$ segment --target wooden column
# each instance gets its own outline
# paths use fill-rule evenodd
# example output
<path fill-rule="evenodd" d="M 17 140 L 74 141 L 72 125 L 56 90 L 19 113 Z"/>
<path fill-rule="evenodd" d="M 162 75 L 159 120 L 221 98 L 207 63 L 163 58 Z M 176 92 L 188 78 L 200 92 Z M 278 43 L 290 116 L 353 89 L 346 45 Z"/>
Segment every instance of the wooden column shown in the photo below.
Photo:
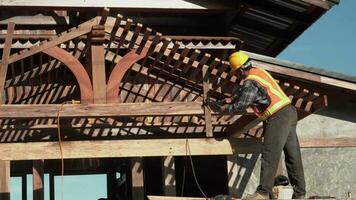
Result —
<path fill-rule="evenodd" d="M 54 174 L 55 173 L 51 172 L 49 174 L 49 188 L 50 188 L 49 190 L 50 200 L 54 200 L 55 198 L 55 185 Z"/>
<path fill-rule="evenodd" d="M 143 163 L 142 157 L 134 157 L 136 158 L 131 158 L 131 170 L 132 184 L 131 199 L 133 200 L 140 199 L 144 199 L 144 185 L 143 166 L 142 167 Z"/>
<path fill-rule="evenodd" d="M 7 33 L 4 46 L 1 63 L 0 64 L 0 105 L 3 104 L 4 100 L 4 87 L 7 73 L 8 65 L 8 59 L 10 54 L 12 42 L 12 37 L 14 30 L 15 24 L 11 22 L 9 22 L 7 28 Z M 0 160 L 0 200 L 10 200 L 10 161 L 8 160 Z"/>
<path fill-rule="evenodd" d="M 8 61 L 10 54 L 12 42 L 12 36 L 14 31 L 15 25 L 14 23 L 10 22 L 9 21 L 7 28 L 7 33 L 3 50 L 2 59 L 0 65 L 0 104 L 2 104 L 4 100 L 4 89 L 7 72 L 8 66 Z"/>
<path fill-rule="evenodd" d="M 105 33 L 105 29 L 104 25 L 94 25 L 90 34 L 90 47 L 88 57 L 88 70 L 91 77 L 92 81 L 94 96 L 94 103 L 106 103 L 106 85 L 105 66 L 105 62 L 104 47 L 103 45 Z"/>
<path fill-rule="evenodd" d="M 203 98 L 204 102 L 207 102 L 209 97 L 208 93 L 210 88 L 210 83 L 209 79 L 208 66 L 206 66 L 204 65 L 202 70 L 203 82 Z M 206 132 L 206 136 L 209 137 L 213 137 L 213 131 L 211 119 L 211 112 L 208 106 L 206 105 L 204 105 L 205 124 Z"/>
<path fill-rule="evenodd" d="M 0 200 L 10 200 L 10 161 L 6 160 L 0 160 Z"/>
<path fill-rule="evenodd" d="M 27 200 L 27 175 L 26 173 L 22 175 L 22 180 L 21 178 L 22 182 L 22 200 Z"/>
<path fill-rule="evenodd" d="M 114 166 L 113 166 L 111 162 L 110 165 L 109 169 L 107 169 L 106 178 L 107 176 L 107 199 L 110 200 L 116 200 L 115 194 L 116 178 L 116 174 Z"/>
<path fill-rule="evenodd" d="M 33 199 L 38 200 L 44 200 L 44 161 L 42 160 L 34 160 L 33 162 L 33 166 L 32 170 L 33 174 Z"/>
<path fill-rule="evenodd" d="M 166 157 L 162 157 L 162 174 L 163 182 L 162 180 L 163 186 L 163 195 L 166 196 L 176 196 L 176 187 L 175 168 L 174 157 L 172 156 L 168 156 Z"/>

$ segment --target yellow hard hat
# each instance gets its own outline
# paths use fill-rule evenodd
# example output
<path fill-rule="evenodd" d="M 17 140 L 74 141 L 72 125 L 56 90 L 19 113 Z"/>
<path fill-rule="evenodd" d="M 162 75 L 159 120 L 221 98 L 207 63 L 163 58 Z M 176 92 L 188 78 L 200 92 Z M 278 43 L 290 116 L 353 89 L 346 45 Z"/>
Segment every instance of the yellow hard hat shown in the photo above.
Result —
<path fill-rule="evenodd" d="M 233 71 L 239 69 L 244 64 L 248 61 L 249 57 L 249 56 L 241 51 L 236 51 L 238 52 L 235 52 L 229 56 L 229 58 L 230 66 Z"/>

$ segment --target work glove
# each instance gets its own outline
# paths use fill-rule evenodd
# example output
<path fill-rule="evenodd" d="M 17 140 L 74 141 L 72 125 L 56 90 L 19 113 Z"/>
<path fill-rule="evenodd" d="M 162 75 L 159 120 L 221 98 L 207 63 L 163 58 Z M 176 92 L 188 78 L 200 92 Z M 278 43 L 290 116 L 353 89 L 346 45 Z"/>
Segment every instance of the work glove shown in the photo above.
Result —
<path fill-rule="evenodd" d="M 222 107 L 224 103 L 221 101 L 217 101 L 209 99 L 208 99 L 206 103 L 207 103 L 207 105 L 212 111 L 216 112 L 220 112 L 222 111 Z"/>

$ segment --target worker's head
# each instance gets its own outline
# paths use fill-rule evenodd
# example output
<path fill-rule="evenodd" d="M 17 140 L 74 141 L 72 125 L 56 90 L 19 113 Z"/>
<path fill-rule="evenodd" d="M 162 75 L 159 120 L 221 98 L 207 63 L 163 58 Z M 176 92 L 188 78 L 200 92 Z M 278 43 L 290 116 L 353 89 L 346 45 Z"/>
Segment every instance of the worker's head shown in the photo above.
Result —
<path fill-rule="evenodd" d="M 239 70 L 237 69 L 243 70 L 247 69 L 251 67 L 250 59 L 248 55 L 241 51 L 237 51 L 237 52 L 232 53 L 229 57 L 230 66 L 232 71 Z"/>

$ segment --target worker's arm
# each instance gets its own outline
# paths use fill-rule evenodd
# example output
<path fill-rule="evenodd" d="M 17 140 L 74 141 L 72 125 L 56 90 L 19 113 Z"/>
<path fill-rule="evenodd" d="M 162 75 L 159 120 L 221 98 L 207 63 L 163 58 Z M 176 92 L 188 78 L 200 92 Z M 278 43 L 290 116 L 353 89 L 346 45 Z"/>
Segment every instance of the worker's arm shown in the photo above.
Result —
<path fill-rule="evenodd" d="M 258 94 L 258 88 L 252 81 L 248 80 L 246 80 L 243 85 L 241 89 L 238 93 L 233 95 L 231 104 L 226 104 L 223 109 L 232 114 L 241 114 L 250 106 L 254 103 Z"/>

